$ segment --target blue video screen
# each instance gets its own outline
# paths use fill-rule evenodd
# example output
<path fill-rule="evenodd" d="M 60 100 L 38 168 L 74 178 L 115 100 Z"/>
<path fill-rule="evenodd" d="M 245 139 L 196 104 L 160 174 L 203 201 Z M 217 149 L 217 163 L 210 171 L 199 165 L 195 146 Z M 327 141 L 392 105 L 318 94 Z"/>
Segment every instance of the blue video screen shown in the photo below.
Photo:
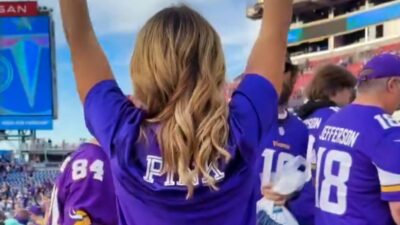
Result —
<path fill-rule="evenodd" d="M 376 24 L 384 23 L 384 22 L 400 18 L 400 3 L 394 3 L 396 4 L 392 4 L 385 7 L 374 9 L 370 11 L 362 13 L 352 16 L 347 19 L 347 30 L 353 30 L 357 29 L 362 28 Z"/>
<path fill-rule="evenodd" d="M 33 130 L 52 129 L 52 123 L 54 114 L 53 87 L 52 45 L 51 18 L 48 16 L 38 16 L 34 17 L 8 17 L 0 18 L 0 130 L 12 130 L 29 129 Z"/>

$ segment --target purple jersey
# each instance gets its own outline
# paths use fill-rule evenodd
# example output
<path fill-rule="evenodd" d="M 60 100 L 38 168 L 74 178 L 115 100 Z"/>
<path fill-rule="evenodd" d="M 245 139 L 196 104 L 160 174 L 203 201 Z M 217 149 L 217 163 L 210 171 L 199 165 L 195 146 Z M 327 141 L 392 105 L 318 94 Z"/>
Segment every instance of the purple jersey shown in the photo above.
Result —
<path fill-rule="evenodd" d="M 50 218 L 48 222 L 49 225 L 74 225 L 78 224 L 85 225 L 98 224 L 109 225 L 113 225 L 117 224 L 117 220 L 116 199 L 109 160 L 99 146 L 92 144 L 83 144 L 74 152 L 64 162 L 61 167 L 61 172 L 56 181 L 52 196 L 51 211 Z"/>
<path fill-rule="evenodd" d="M 273 183 L 275 176 L 283 166 L 286 162 L 292 159 L 297 156 L 301 156 L 306 158 L 308 139 L 308 131 L 306 126 L 302 122 L 302 121 L 292 114 L 285 111 L 284 113 L 279 114 L 279 119 L 277 123 L 273 127 L 273 128 L 266 138 L 268 143 L 264 148 L 263 156 L 264 160 L 262 163 L 260 171 L 263 171 L 264 165 L 271 165 L 271 168 L 265 168 L 271 173 L 272 183 Z M 265 163 L 266 160 L 271 160 L 271 159 L 264 157 L 266 156 L 272 156 L 272 163 Z"/>
<path fill-rule="evenodd" d="M 259 173 L 256 162 L 261 154 L 263 137 L 270 131 L 272 123 L 277 117 L 277 93 L 269 81 L 259 75 L 247 75 L 233 95 L 230 105 L 230 114 L 228 120 L 230 131 L 227 148 L 233 159 L 225 165 L 209 165 L 208 169 L 217 182 L 218 191 L 212 191 L 202 178 L 198 178 L 195 184 L 194 196 L 187 200 L 187 188 L 180 183 L 178 178 L 173 174 L 162 174 L 163 163 L 156 135 L 157 124 L 146 128 L 147 142 L 138 140 L 141 125 L 146 117 L 146 113 L 132 104 L 121 91 L 114 79 L 100 82 L 92 88 L 87 97 L 84 105 L 86 122 L 90 131 L 99 141 L 111 161 L 116 191 L 120 225 L 188 225 L 219 225 L 223 224 L 236 225 L 245 225 L 256 224 L 256 203 L 260 190 L 257 182 Z"/>
<path fill-rule="evenodd" d="M 376 107 L 353 104 L 344 108 L 338 113 L 334 115 L 326 122 L 321 130 L 316 143 L 317 155 L 317 165 L 316 224 L 321 225 L 390 225 L 395 224 L 391 217 L 388 202 L 395 201 L 400 201 L 400 124 L 394 120 L 381 109 Z"/>
<path fill-rule="evenodd" d="M 276 132 L 271 132 L 268 136 L 268 144 L 265 149 L 263 156 L 272 156 L 272 161 L 271 168 L 262 168 L 264 169 L 271 170 L 271 177 L 273 182 L 275 174 L 279 172 L 280 168 L 288 161 L 297 156 L 301 156 L 306 158 L 308 143 L 308 129 L 302 121 L 290 113 L 285 112 L 284 114 L 280 114 L 277 126 L 273 130 Z M 298 197 L 294 198 L 288 203 L 288 207 L 294 216 L 301 222 L 302 214 L 304 210 L 299 202 L 302 191 Z M 264 157 L 264 165 L 268 165 L 265 160 L 271 160 Z"/>
<path fill-rule="evenodd" d="M 317 135 L 318 137 L 319 130 L 322 126 L 332 115 L 340 110 L 340 108 L 336 107 L 325 107 L 317 110 L 307 117 L 304 121 L 309 131 L 310 136 L 312 136 L 314 141 L 311 141 L 310 144 L 313 144 L 316 139 Z"/>
<path fill-rule="evenodd" d="M 289 208 L 293 213 L 296 218 L 301 225 L 314 225 L 315 201 L 315 188 L 313 182 L 309 180 L 305 185 L 298 198 L 290 203 Z M 311 163 L 314 167 L 316 163 L 316 155 L 314 145 L 319 130 L 326 121 L 335 113 L 340 109 L 337 107 L 332 107 L 326 107 L 320 108 L 316 110 L 306 118 L 303 121 L 307 127 L 309 132 L 308 146 L 307 151 L 307 161 Z M 312 173 L 314 178 L 315 172 L 313 169 Z"/>

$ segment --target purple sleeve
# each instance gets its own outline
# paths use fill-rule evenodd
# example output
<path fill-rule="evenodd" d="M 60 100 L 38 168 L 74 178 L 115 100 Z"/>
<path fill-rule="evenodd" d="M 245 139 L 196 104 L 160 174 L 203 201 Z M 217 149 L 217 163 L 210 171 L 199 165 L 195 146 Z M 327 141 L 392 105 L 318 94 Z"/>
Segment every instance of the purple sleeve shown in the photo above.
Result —
<path fill-rule="evenodd" d="M 69 166 L 65 172 L 64 176 L 67 193 L 64 201 L 63 216 L 62 220 L 64 225 L 87 224 L 96 224 L 113 225 L 117 224 L 116 198 L 114 188 L 110 165 L 107 158 L 99 148 L 95 149 L 91 148 L 90 151 L 81 152 L 70 161 Z"/>
<path fill-rule="evenodd" d="M 392 201 L 400 201 L 400 165 L 399 161 L 400 157 L 400 128 L 393 128 L 392 131 L 388 131 L 388 133 L 382 140 L 378 146 L 374 151 L 372 155 L 372 160 L 375 165 L 377 169 L 381 187 L 381 196 L 382 200 L 391 202 Z"/>
<path fill-rule="evenodd" d="M 285 132 L 284 137 L 288 137 L 287 141 L 290 146 L 293 150 L 290 151 L 296 156 L 301 156 L 305 158 L 306 159 L 307 158 L 307 154 L 309 135 L 309 131 L 307 127 L 300 119 L 293 115 L 289 114 L 290 118 L 290 122 L 287 126 L 286 129 L 290 129 L 291 132 L 287 134 Z"/>
<path fill-rule="evenodd" d="M 298 131 L 299 139 L 299 148 L 298 153 L 306 159 L 307 157 L 308 144 L 309 138 L 309 132 L 305 125 L 303 126 L 305 127 L 299 127 Z M 301 125 L 303 125 L 302 123 Z"/>
<path fill-rule="evenodd" d="M 309 136 L 309 131 L 306 126 L 302 123 L 304 130 L 302 133 L 304 135 L 302 140 L 305 142 L 302 143 L 302 147 L 304 150 L 302 155 L 306 158 L 307 158 L 307 154 L 310 135 Z"/>
<path fill-rule="evenodd" d="M 230 104 L 230 119 L 231 131 L 234 135 L 240 151 L 246 161 L 252 164 L 261 153 L 261 142 L 268 133 L 274 121 L 277 121 L 278 105 L 278 96 L 276 91 L 272 84 L 262 76 L 250 74 L 245 76 L 238 88 L 233 94 Z"/>
<path fill-rule="evenodd" d="M 131 130 L 132 134 L 137 134 L 144 115 L 143 111 L 135 107 L 131 101 L 122 93 L 115 80 L 105 80 L 107 81 L 102 81 L 95 85 L 89 92 L 85 100 L 84 107 L 85 118 L 86 124 L 90 132 L 99 142 L 109 157 L 113 154 L 111 147 L 113 138 L 117 135 L 118 128 L 128 123 L 133 127 L 137 127 L 137 131 Z"/>

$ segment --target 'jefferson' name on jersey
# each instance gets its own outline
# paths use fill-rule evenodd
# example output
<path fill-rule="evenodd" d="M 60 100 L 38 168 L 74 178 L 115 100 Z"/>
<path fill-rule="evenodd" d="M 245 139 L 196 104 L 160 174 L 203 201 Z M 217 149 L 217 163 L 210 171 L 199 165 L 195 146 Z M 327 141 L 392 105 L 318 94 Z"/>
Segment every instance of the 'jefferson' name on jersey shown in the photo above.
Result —
<path fill-rule="evenodd" d="M 342 128 L 341 127 L 325 126 L 321 133 L 319 137 L 320 140 L 327 141 L 335 143 L 344 145 L 349 147 L 353 147 L 355 144 L 360 134 L 360 133 L 353 130 Z"/>

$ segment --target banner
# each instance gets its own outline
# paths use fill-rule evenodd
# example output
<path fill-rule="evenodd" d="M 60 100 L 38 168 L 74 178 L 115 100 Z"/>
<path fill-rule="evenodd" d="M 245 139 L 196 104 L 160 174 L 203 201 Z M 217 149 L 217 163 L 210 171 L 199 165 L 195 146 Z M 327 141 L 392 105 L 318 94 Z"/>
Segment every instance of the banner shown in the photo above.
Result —
<path fill-rule="evenodd" d="M 38 5 L 36 1 L 22 2 L 1 2 L 0 0 L 0 17 L 8 17 L 29 16 L 36 16 L 38 13 Z"/>

